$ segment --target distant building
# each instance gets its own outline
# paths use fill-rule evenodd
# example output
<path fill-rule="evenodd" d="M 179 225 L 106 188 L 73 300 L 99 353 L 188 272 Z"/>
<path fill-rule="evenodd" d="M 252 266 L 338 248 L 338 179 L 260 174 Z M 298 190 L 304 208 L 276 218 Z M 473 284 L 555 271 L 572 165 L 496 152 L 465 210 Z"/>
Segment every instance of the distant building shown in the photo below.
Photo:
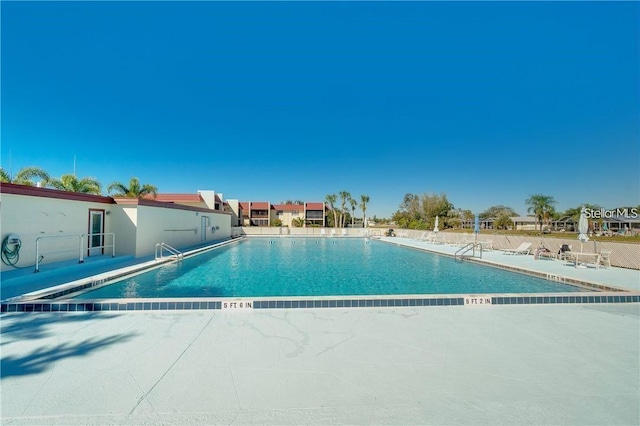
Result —
<path fill-rule="evenodd" d="M 536 230 L 536 227 L 539 225 L 535 217 L 531 216 L 518 216 L 509 218 L 513 221 L 513 228 L 517 230 Z"/>

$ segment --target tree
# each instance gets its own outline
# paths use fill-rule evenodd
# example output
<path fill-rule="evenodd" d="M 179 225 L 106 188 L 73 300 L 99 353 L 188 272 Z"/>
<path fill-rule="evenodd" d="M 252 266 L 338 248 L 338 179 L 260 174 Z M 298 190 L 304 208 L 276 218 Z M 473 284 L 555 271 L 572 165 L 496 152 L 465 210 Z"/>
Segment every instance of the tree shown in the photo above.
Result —
<path fill-rule="evenodd" d="M 71 174 L 65 174 L 60 179 L 54 178 L 48 180 L 47 185 L 55 189 L 60 190 L 79 193 L 84 193 L 88 194 L 101 195 L 101 184 L 95 179 L 91 177 L 87 177 L 80 179 Z"/>
<path fill-rule="evenodd" d="M 553 197 L 541 194 L 534 194 L 529 196 L 525 201 L 525 204 L 529 206 L 527 210 L 528 213 L 535 213 L 536 221 L 540 223 L 540 231 L 542 232 L 543 223 L 551 218 L 555 211 L 554 206 L 556 202 Z"/>
<path fill-rule="evenodd" d="M 482 219 L 496 218 L 502 215 L 507 215 L 505 216 L 512 217 L 517 216 L 515 210 L 510 207 L 505 206 L 501 205 L 497 205 L 489 208 L 483 212 L 479 214 L 479 218 Z"/>
<path fill-rule="evenodd" d="M 150 194 L 155 198 L 157 195 L 157 188 L 154 186 L 149 184 L 141 185 L 138 178 L 132 177 L 130 180 L 128 187 L 119 182 L 113 182 L 108 186 L 107 190 L 110 194 L 114 191 L 114 196 L 130 198 L 141 198 Z"/>
<path fill-rule="evenodd" d="M 303 205 L 304 203 L 303 201 L 299 200 L 284 200 L 286 201 L 281 201 L 280 205 L 281 204 L 288 205 Z"/>
<path fill-rule="evenodd" d="M 351 194 L 347 191 L 341 191 L 340 190 L 339 195 L 341 198 L 341 214 L 340 227 L 344 228 L 345 224 L 346 215 L 348 212 L 346 205 L 347 201 L 351 198 Z"/>
<path fill-rule="evenodd" d="M 29 186 L 33 186 L 35 184 L 34 179 L 36 179 L 44 185 L 48 182 L 50 178 L 47 172 L 42 169 L 38 167 L 31 166 L 20 169 L 14 178 L 7 173 L 4 169 L 1 170 L 0 175 L 1 182 L 7 183 L 11 183 Z"/>
<path fill-rule="evenodd" d="M 282 223 L 281 219 L 275 218 L 277 219 L 272 219 L 270 225 L 272 227 L 282 227 L 283 223 Z"/>
<path fill-rule="evenodd" d="M 404 197 L 402 202 L 400 205 L 400 210 L 406 212 L 410 218 L 421 219 L 421 215 L 420 198 L 417 194 L 407 193 Z"/>
<path fill-rule="evenodd" d="M 577 223 L 579 219 L 582 209 L 588 209 L 586 210 L 596 211 L 602 209 L 601 205 L 585 203 L 577 207 L 567 209 L 563 214 L 570 217 Z M 600 224 L 604 221 L 601 218 L 599 219 L 588 218 L 589 230 L 593 230 L 593 223 L 596 222 Z"/>
<path fill-rule="evenodd" d="M 351 215 L 351 223 L 353 227 L 355 220 L 355 211 L 357 206 L 357 202 L 355 199 L 351 198 L 349 200 L 351 207 L 352 214 Z"/>
<path fill-rule="evenodd" d="M 337 200 L 337 196 L 334 194 L 327 194 L 325 198 L 326 201 L 333 213 L 334 219 L 333 225 L 337 228 L 338 224 L 337 212 L 334 206 L 334 204 Z"/>
<path fill-rule="evenodd" d="M 360 196 L 361 202 L 360 207 L 362 211 L 363 217 L 363 227 L 366 227 L 366 212 L 367 204 L 369 201 L 369 196 L 367 195 L 362 195 Z"/>
<path fill-rule="evenodd" d="M 494 227 L 497 229 L 509 229 L 507 228 L 513 227 L 514 224 L 512 220 L 508 214 L 504 213 L 500 213 L 496 218 L 494 222 Z"/>
<path fill-rule="evenodd" d="M 5 183 L 9 183 L 11 182 L 11 178 L 9 174 L 2 168 L 0 168 L 0 182 Z"/>
<path fill-rule="evenodd" d="M 447 215 L 447 225 L 453 228 L 462 228 L 463 222 L 467 222 L 474 219 L 474 214 L 469 210 L 456 209 L 452 209 Z"/>
<path fill-rule="evenodd" d="M 295 217 L 297 218 L 293 218 L 291 222 L 293 227 L 304 227 L 305 223 L 305 219 L 301 217 Z"/>
<path fill-rule="evenodd" d="M 442 222 L 442 226 L 448 225 L 447 222 L 448 213 L 454 208 L 453 204 L 449 202 L 445 194 L 436 195 L 424 194 L 422 197 L 422 208 L 423 214 L 422 218 L 424 222 L 426 222 L 429 228 L 433 228 L 435 224 L 435 217 L 438 216 Z"/>
<path fill-rule="evenodd" d="M 449 202 L 445 194 L 437 195 L 433 195 L 425 194 L 421 196 L 409 193 L 404 196 L 403 202 L 400 205 L 400 210 L 395 213 L 392 218 L 398 225 L 404 228 L 415 229 L 433 229 L 435 221 L 435 217 L 439 215 L 441 222 L 441 226 L 451 226 L 447 223 L 449 212 L 453 210 L 453 204 Z"/>

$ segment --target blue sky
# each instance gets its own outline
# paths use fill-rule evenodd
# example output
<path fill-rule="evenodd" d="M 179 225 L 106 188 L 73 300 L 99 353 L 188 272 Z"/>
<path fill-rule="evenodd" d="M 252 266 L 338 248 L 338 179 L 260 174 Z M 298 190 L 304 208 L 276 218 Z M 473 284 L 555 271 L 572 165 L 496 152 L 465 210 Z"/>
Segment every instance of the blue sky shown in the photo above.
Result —
<path fill-rule="evenodd" d="M 73 172 L 75 155 L 77 176 L 98 178 L 104 185 L 136 176 L 164 192 L 190 192 L 211 188 L 231 198 L 277 202 L 286 199 L 323 200 L 326 194 L 347 190 L 354 196 L 370 195 L 369 214 L 387 217 L 396 211 L 405 193 L 445 193 L 454 206 L 479 212 L 499 203 L 525 213 L 524 199 L 536 193 L 554 196 L 560 211 L 587 202 L 609 207 L 640 203 L 640 89 L 639 4 L 635 2 L 352 2 L 186 2 L 2 2 L 2 168 L 15 172 L 23 166 L 40 166 L 55 176 Z"/>

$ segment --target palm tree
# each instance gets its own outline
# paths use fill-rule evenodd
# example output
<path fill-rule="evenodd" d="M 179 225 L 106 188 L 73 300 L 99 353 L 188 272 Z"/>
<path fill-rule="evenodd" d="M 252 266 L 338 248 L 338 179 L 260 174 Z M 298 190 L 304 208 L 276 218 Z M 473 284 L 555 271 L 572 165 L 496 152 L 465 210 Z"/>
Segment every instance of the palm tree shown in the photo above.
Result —
<path fill-rule="evenodd" d="M 351 198 L 350 197 L 349 202 L 351 206 L 352 213 L 351 218 L 352 226 L 354 225 L 355 221 L 355 211 L 357 206 L 357 202 L 355 199 Z"/>
<path fill-rule="evenodd" d="M 152 194 L 154 199 L 157 195 L 157 187 L 149 184 L 141 185 L 138 178 L 132 177 L 130 180 L 128 187 L 119 182 L 114 182 L 109 185 L 107 189 L 108 193 L 114 192 L 114 196 L 130 198 L 141 198 L 149 194 Z"/>
<path fill-rule="evenodd" d="M 542 233 L 542 226 L 543 222 L 548 220 L 552 216 L 554 212 L 554 206 L 556 202 L 553 197 L 541 194 L 534 194 L 529 196 L 530 197 L 525 200 L 525 204 L 529 206 L 527 212 L 529 213 L 534 212 L 536 219 L 540 224 L 540 230 Z"/>
<path fill-rule="evenodd" d="M 293 227 L 304 227 L 305 223 L 305 222 L 304 218 L 300 217 L 295 217 L 297 218 L 293 218 L 291 222 Z"/>
<path fill-rule="evenodd" d="M 33 186 L 34 184 L 33 180 L 37 178 L 38 182 L 42 182 L 44 184 L 49 181 L 50 178 L 47 172 L 42 169 L 38 167 L 31 166 L 23 168 L 16 174 L 15 178 L 12 178 L 5 170 L 0 168 L 0 176 L 1 182 L 18 184 L 22 185 Z"/>
<path fill-rule="evenodd" d="M 5 183 L 9 183 L 11 182 L 11 178 L 7 172 L 2 168 L 0 166 L 0 182 Z"/>
<path fill-rule="evenodd" d="M 102 188 L 100 183 L 95 179 L 91 177 L 86 177 L 79 180 L 74 174 L 65 174 L 59 179 L 53 178 L 48 181 L 46 185 L 53 187 L 54 189 L 72 192 L 99 195 L 101 195 Z"/>
<path fill-rule="evenodd" d="M 360 208 L 362 209 L 363 217 L 363 227 L 366 227 L 366 210 L 367 204 L 369 201 L 369 196 L 367 195 L 361 195 L 360 197 L 361 201 Z"/>
<path fill-rule="evenodd" d="M 346 213 L 348 213 L 348 212 L 346 208 L 347 199 L 348 201 L 351 197 L 350 193 L 347 191 L 341 191 L 340 190 L 339 195 L 341 198 L 341 218 L 340 223 L 341 221 L 341 227 L 344 227 L 344 222 L 346 217 Z"/>
<path fill-rule="evenodd" d="M 338 222 L 337 219 L 337 212 L 335 209 L 334 204 L 337 200 L 337 196 L 334 194 L 327 194 L 325 198 L 326 201 L 333 213 L 334 217 L 334 227 L 337 227 Z"/>

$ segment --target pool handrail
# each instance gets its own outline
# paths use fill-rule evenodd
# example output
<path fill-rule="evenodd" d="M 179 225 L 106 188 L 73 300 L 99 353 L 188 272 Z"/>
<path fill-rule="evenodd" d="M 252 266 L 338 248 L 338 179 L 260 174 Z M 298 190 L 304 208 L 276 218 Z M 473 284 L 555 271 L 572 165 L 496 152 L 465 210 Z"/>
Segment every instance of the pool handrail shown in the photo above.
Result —
<path fill-rule="evenodd" d="M 171 246 L 163 242 L 156 244 L 155 249 L 155 260 L 162 259 L 163 257 L 163 249 L 167 251 L 172 255 L 176 257 L 176 260 L 183 260 L 184 256 L 182 252 Z"/>
<path fill-rule="evenodd" d="M 84 255 L 83 253 L 85 248 L 83 242 L 85 236 L 94 236 L 99 235 L 103 236 L 112 235 L 112 244 L 109 245 L 105 244 L 99 245 L 101 246 L 86 247 L 87 250 L 92 249 L 102 249 L 110 247 L 112 248 L 112 257 L 115 257 L 115 233 L 86 233 L 82 234 L 67 234 L 63 235 L 41 236 L 36 238 L 36 255 L 35 268 L 34 272 L 39 272 L 39 265 L 42 259 L 40 253 L 40 245 L 39 247 L 40 240 L 58 238 L 79 238 L 78 256 L 79 260 L 78 263 L 84 263 Z M 71 250 L 57 250 L 48 253 L 60 253 Z"/>

